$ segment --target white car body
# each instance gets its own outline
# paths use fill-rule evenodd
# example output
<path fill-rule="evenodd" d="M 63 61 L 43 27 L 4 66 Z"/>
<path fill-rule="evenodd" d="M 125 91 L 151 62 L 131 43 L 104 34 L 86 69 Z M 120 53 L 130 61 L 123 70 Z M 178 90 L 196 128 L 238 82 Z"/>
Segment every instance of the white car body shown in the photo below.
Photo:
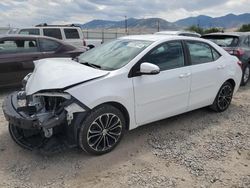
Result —
<path fill-rule="evenodd" d="M 201 35 L 199 33 L 187 31 L 162 31 L 154 33 L 156 35 L 173 35 L 184 36 L 197 37 L 201 37 Z"/>
<path fill-rule="evenodd" d="M 238 90 L 243 72 L 237 63 L 238 59 L 230 55 L 220 47 L 209 41 L 203 39 L 197 38 L 178 36 L 150 35 L 142 35 L 140 36 L 130 36 L 122 37 L 121 39 L 150 41 L 153 43 L 145 49 L 124 66 L 116 70 L 111 71 L 105 70 L 100 70 L 83 65 L 68 59 L 50 59 L 40 60 L 36 62 L 34 72 L 27 81 L 26 90 L 27 95 L 32 95 L 43 91 L 56 90 L 62 90 L 72 96 L 90 109 L 92 109 L 104 103 L 116 103 L 124 107 L 128 113 L 129 117 L 129 128 L 130 130 L 142 125 L 169 117 L 213 104 L 220 87 L 228 80 L 232 80 L 235 84 L 234 93 Z M 221 56 L 217 61 L 202 64 L 186 66 L 174 69 L 162 71 L 158 74 L 152 75 L 144 75 L 133 77 L 129 77 L 129 72 L 142 57 L 158 45 L 165 42 L 176 41 L 196 41 L 206 43 L 216 50 Z"/>

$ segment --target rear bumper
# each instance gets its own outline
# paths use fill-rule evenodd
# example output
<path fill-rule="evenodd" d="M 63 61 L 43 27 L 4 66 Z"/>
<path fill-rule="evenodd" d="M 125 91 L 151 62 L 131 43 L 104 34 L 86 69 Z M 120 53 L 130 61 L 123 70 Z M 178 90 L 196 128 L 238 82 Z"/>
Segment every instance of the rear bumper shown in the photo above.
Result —
<path fill-rule="evenodd" d="M 28 112 L 21 110 L 21 107 L 19 107 L 18 102 L 17 96 L 18 92 L 13 92 L 15 93 L 12 93 L 6 97 L 3 103 L 2 110 L 3 108 L 4 115 L 6 119 L 9 123 L 19 127 L 23 129 L 36 129 L 39 127 L 39 123 L 37 119 L 34 117 L 29 116 Z"/>

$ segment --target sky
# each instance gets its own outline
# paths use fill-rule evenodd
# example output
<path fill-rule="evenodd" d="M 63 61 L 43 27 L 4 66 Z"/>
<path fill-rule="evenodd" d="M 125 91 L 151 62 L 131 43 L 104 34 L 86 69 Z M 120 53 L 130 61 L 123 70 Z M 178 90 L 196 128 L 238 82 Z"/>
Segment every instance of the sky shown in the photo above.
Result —
<path fill-rule="evenodd" d="M 85 23 L 94 19 L 115 20 L 123 20 L 126 16 L 129 18 L 140 18 L 159 17 L 171 22 L 191 16 L 206 15 L 213 17 L 222 16 L 231 13 L 235 14 L 250 13 L 250 0 L 0 0 L 0 26 L 22 27 L 25 26 L 33 26 L 40 23 L 57 24 L 80 23 Z"/>

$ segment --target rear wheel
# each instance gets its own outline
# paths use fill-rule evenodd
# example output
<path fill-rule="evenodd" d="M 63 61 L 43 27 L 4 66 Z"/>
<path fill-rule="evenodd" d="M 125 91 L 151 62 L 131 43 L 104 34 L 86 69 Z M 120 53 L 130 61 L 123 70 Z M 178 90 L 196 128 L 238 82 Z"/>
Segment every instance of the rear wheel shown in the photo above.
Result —
<path fill-rule="evenodd" d="M 32 130 L 22 129 L 14 125 L 10 124 L 9 125 L 9 131 L 12 138 L 17 144 L 23 148 L 30 150 L 32 150 L 37 149 L 43 145 L 46 138 L 44 137 L 42 132 L 39 130 Z"/>
<path fill-rule="evenodd" d="M 245 86 L 249 80 L 250 76 L 250 67 L 248 63 L 243 70 L 243 72 L 241 84 L 243 86 Z"/>
<path fill-rule="evenodd" d="M 92 111 L 90 115 L 81 123 L 79 133 L 79 146 L 85 151 L 90 154 L 99 155 L 107 153 L 114 149 L 120 141 L 124 133 L 125 127 L 125 120 L 123 115 L 120 110 L 110 105 L 104 105 Z"/>
<path fill-rule="evenodd" d="M 212 109 L 217 112 L 222 112 L 226 110 L 229 106 L 231 103 L 234 88 L 230 82 L 225 82 L 221 87 L 217 95 L 211 108 Z"/>

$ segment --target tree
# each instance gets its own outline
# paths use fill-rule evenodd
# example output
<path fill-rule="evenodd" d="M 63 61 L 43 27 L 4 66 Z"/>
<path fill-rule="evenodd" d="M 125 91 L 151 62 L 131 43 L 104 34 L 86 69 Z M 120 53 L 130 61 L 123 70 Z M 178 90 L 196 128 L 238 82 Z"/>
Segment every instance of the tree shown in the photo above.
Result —
<path fill-rule="evenodd" d="M 188 28 L 186 29 L 189 31 L 195 32 L 201 34 L 205 33 L 204 32 L 203 28 L 202 28 L 198 26 L 193 25 Z"/>
<path fill-rule="evenodd" d="M 204 34 L 213 33 L 220 32 L 224 32 L 223 29 L 224 28 L 219 28 L 215 27 L 206 29 L 204 29 L 198 26 L 194 25 L 192 26 L 191 26 L 188 28 L 186 30 L 198 33 L 202 35 Z"/>
<path fill-rule="evenodd" d="M 250 24 L 243 24 L 238 31 L 243 32 L 245 32 L 250 31 Z"/>
<path fill-rule="evenodd" d="M 211 28 L 204 30 L 204 34 L 214 33 L 219 32 L 223 32 L 223 29 L 214 27 L 215 28 Z"/>

